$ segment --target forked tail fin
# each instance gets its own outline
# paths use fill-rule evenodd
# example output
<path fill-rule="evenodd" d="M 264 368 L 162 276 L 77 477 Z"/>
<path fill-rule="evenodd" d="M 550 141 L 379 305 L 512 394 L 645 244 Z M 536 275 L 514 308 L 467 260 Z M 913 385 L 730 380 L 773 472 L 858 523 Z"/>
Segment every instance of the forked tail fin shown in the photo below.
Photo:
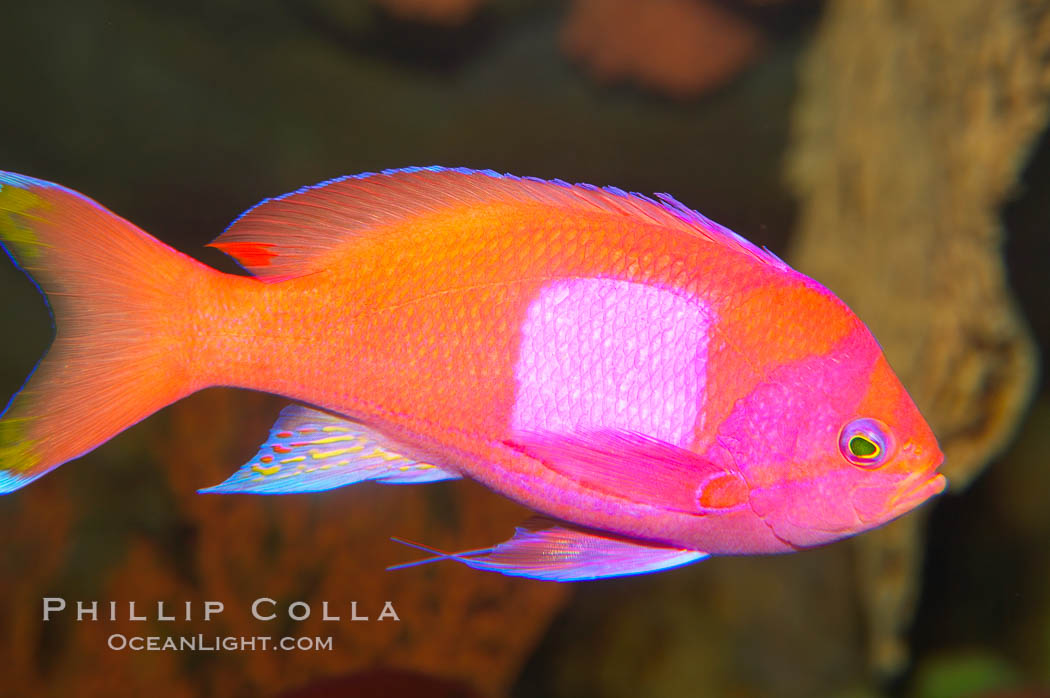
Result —
<path fill-rule="evenodd" d="M 33 278 L 48 299 L 56 329 L 54 341 L 34 372 L 0 415 L 0 494 L 14 491 L 54 468 L 93 449 L 140 420 L 194 390 L 187 372 L 192 344 L 192 288 L 208 268 L 170 248 L 94 202 L 69 189 L 40 180 L 0 171 L 0 243 L 17 265 Z"/>

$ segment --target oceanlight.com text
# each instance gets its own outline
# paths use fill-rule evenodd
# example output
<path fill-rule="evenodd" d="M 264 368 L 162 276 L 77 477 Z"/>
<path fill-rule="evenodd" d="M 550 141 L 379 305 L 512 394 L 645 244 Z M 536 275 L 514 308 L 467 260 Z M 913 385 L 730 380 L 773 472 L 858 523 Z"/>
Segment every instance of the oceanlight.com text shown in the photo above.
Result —
<path fill-rule="evenodd" d="M 187 651 L 191 652 L 226 651 L 232 652 L 259 651 L 333 651 L 333 637 L 284 636 L 276 638 L 269 636 L 222 636 L 199 634 L 194 635 L 156 636 L 126 635 L 114 632 L 107 640 L 108 648 L 115 651 Z"/>

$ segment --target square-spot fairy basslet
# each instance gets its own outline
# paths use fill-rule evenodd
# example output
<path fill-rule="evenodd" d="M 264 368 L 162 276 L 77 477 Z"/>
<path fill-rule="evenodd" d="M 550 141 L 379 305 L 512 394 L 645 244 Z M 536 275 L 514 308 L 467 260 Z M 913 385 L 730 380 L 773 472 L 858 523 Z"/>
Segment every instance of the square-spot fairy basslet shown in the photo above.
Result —
<path fill-rule="evenodd" d="M 261 203 L 238 218 L 212 245 L 236 258 L 252 276 L 220 273 L 170 248 L 74 190 L 29 177 L 0 172 L 0 241 L 14 261 L 35 279 L 50 301 L 57 332 L 49 352 L 0 418 L 0 492 L 12 492 L 182 397 L 209 386 L 235 386 L 273 393 L 292 399 L 254 459 L 209 492 L 285 493 L 319 491 L 361 482 L 424 483 L 467 476 L 541 513 L 496 547 L 435 557 L 506 574 L 562 581 L 650 572 L 721 554 L 781 553 L 854 535 L 907 512 L 946 487 L 937 442 L 864 324 L 829 291 L 765 251 L 662 194 L 653 199 L 621 190 L 429 166 L 339 178 Z"/>

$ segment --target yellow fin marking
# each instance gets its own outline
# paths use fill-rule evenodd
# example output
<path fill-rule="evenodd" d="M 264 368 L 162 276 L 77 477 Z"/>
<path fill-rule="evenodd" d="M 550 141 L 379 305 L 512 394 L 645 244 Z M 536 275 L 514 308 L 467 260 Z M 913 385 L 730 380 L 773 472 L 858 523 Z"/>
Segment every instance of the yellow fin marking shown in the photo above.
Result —
<path fill-rule="evenodd" d="M 345 436 L 335 436 L 318 439 L 309 442 L 310 444 L 315 445 L 334 443 L 344 441 L 351 441 L 357 438 L 351 435 L 347 435 Z"/>
<path fill-rule="evenodd" d="M 321 451 L 313 448 L 310 453 L 313 459 L 320 459 L 337 456 L 356 451 L 363 450 L 363 447 L 349 447 L 349 448 L 330 450 L 332 451 Z"/>
<path fill-rule="evenodd" d="M 393 453 L 385 450 L 377 446 L 373 450 L 367 457 L 379 457 L 386 461 L 391 461 L 401 459 L 404 457 L 399 454 Z"/>
<path fill-rule="evenodd" d="M 0 238 L 13 247 L 26 259 L 32 259 L 38 257 L 40 253 L 38 247 L 45 246 L 37 237 L 32 227 L 25 225 L 24 219 L 45 220 L 39 216 L 34 216 L 27 213 L 32 209 L 44 209 L 50 204 L 34 193 L 13 184 L 0 184 L 0 215 L 5 214 L 0 220 Z"/>
<path fill-rule="evenodd" d="M 280 460 L 279 463 L 281 464 L 285 464 L 301 462 L 307 459 L 303 456 L 299 456 Z M 298 470 L 302 471 L 301 470 L 302 466 L 299 466 Z"/>
<path fill-rule="evenodd" d="M 322 431 L 327 432 L 344 432 L 348 431 L 346 427 L 331 426 L 323 427 Z"/>
<path fill-rule="evenodd" d="M 26 426 L 32 419 L 31 417 L 9 418 L 0 420 L 0 471 L 7 470 L 16 474 L 27 472 L 33 469 L 40 461 L 40 456 L 35 451 L 36 441 L 28 438 Z"/>
<path fill-rule="evenodd" d="M 280 469 L 280 465 L 275 464 L 275 465 L 268 467 L 264 467 L 257 464 L 252 466 L 252 470 L 261 474 L 262 475 L 267 476 L 276 474 Z"/>

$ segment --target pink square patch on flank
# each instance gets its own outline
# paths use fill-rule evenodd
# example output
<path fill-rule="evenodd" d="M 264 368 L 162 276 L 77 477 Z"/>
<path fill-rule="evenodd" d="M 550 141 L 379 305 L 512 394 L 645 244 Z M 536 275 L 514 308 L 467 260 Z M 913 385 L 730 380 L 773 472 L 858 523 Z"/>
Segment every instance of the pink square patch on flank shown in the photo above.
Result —
<path fill-rule="evenodd" d="M 515 373 L 518 387 L 511 425 L 518 431 L 577 433 L 606 429 L 622 429 L 636 432 L 682 447 L 689 447 L 703 407 L 709 330 L 712 319 L 705 303 L 663 288 L 614 279 L 587 278 L 555 281 L 545 286 L 529 307 L 523 329 L 520 351 Z"/>

